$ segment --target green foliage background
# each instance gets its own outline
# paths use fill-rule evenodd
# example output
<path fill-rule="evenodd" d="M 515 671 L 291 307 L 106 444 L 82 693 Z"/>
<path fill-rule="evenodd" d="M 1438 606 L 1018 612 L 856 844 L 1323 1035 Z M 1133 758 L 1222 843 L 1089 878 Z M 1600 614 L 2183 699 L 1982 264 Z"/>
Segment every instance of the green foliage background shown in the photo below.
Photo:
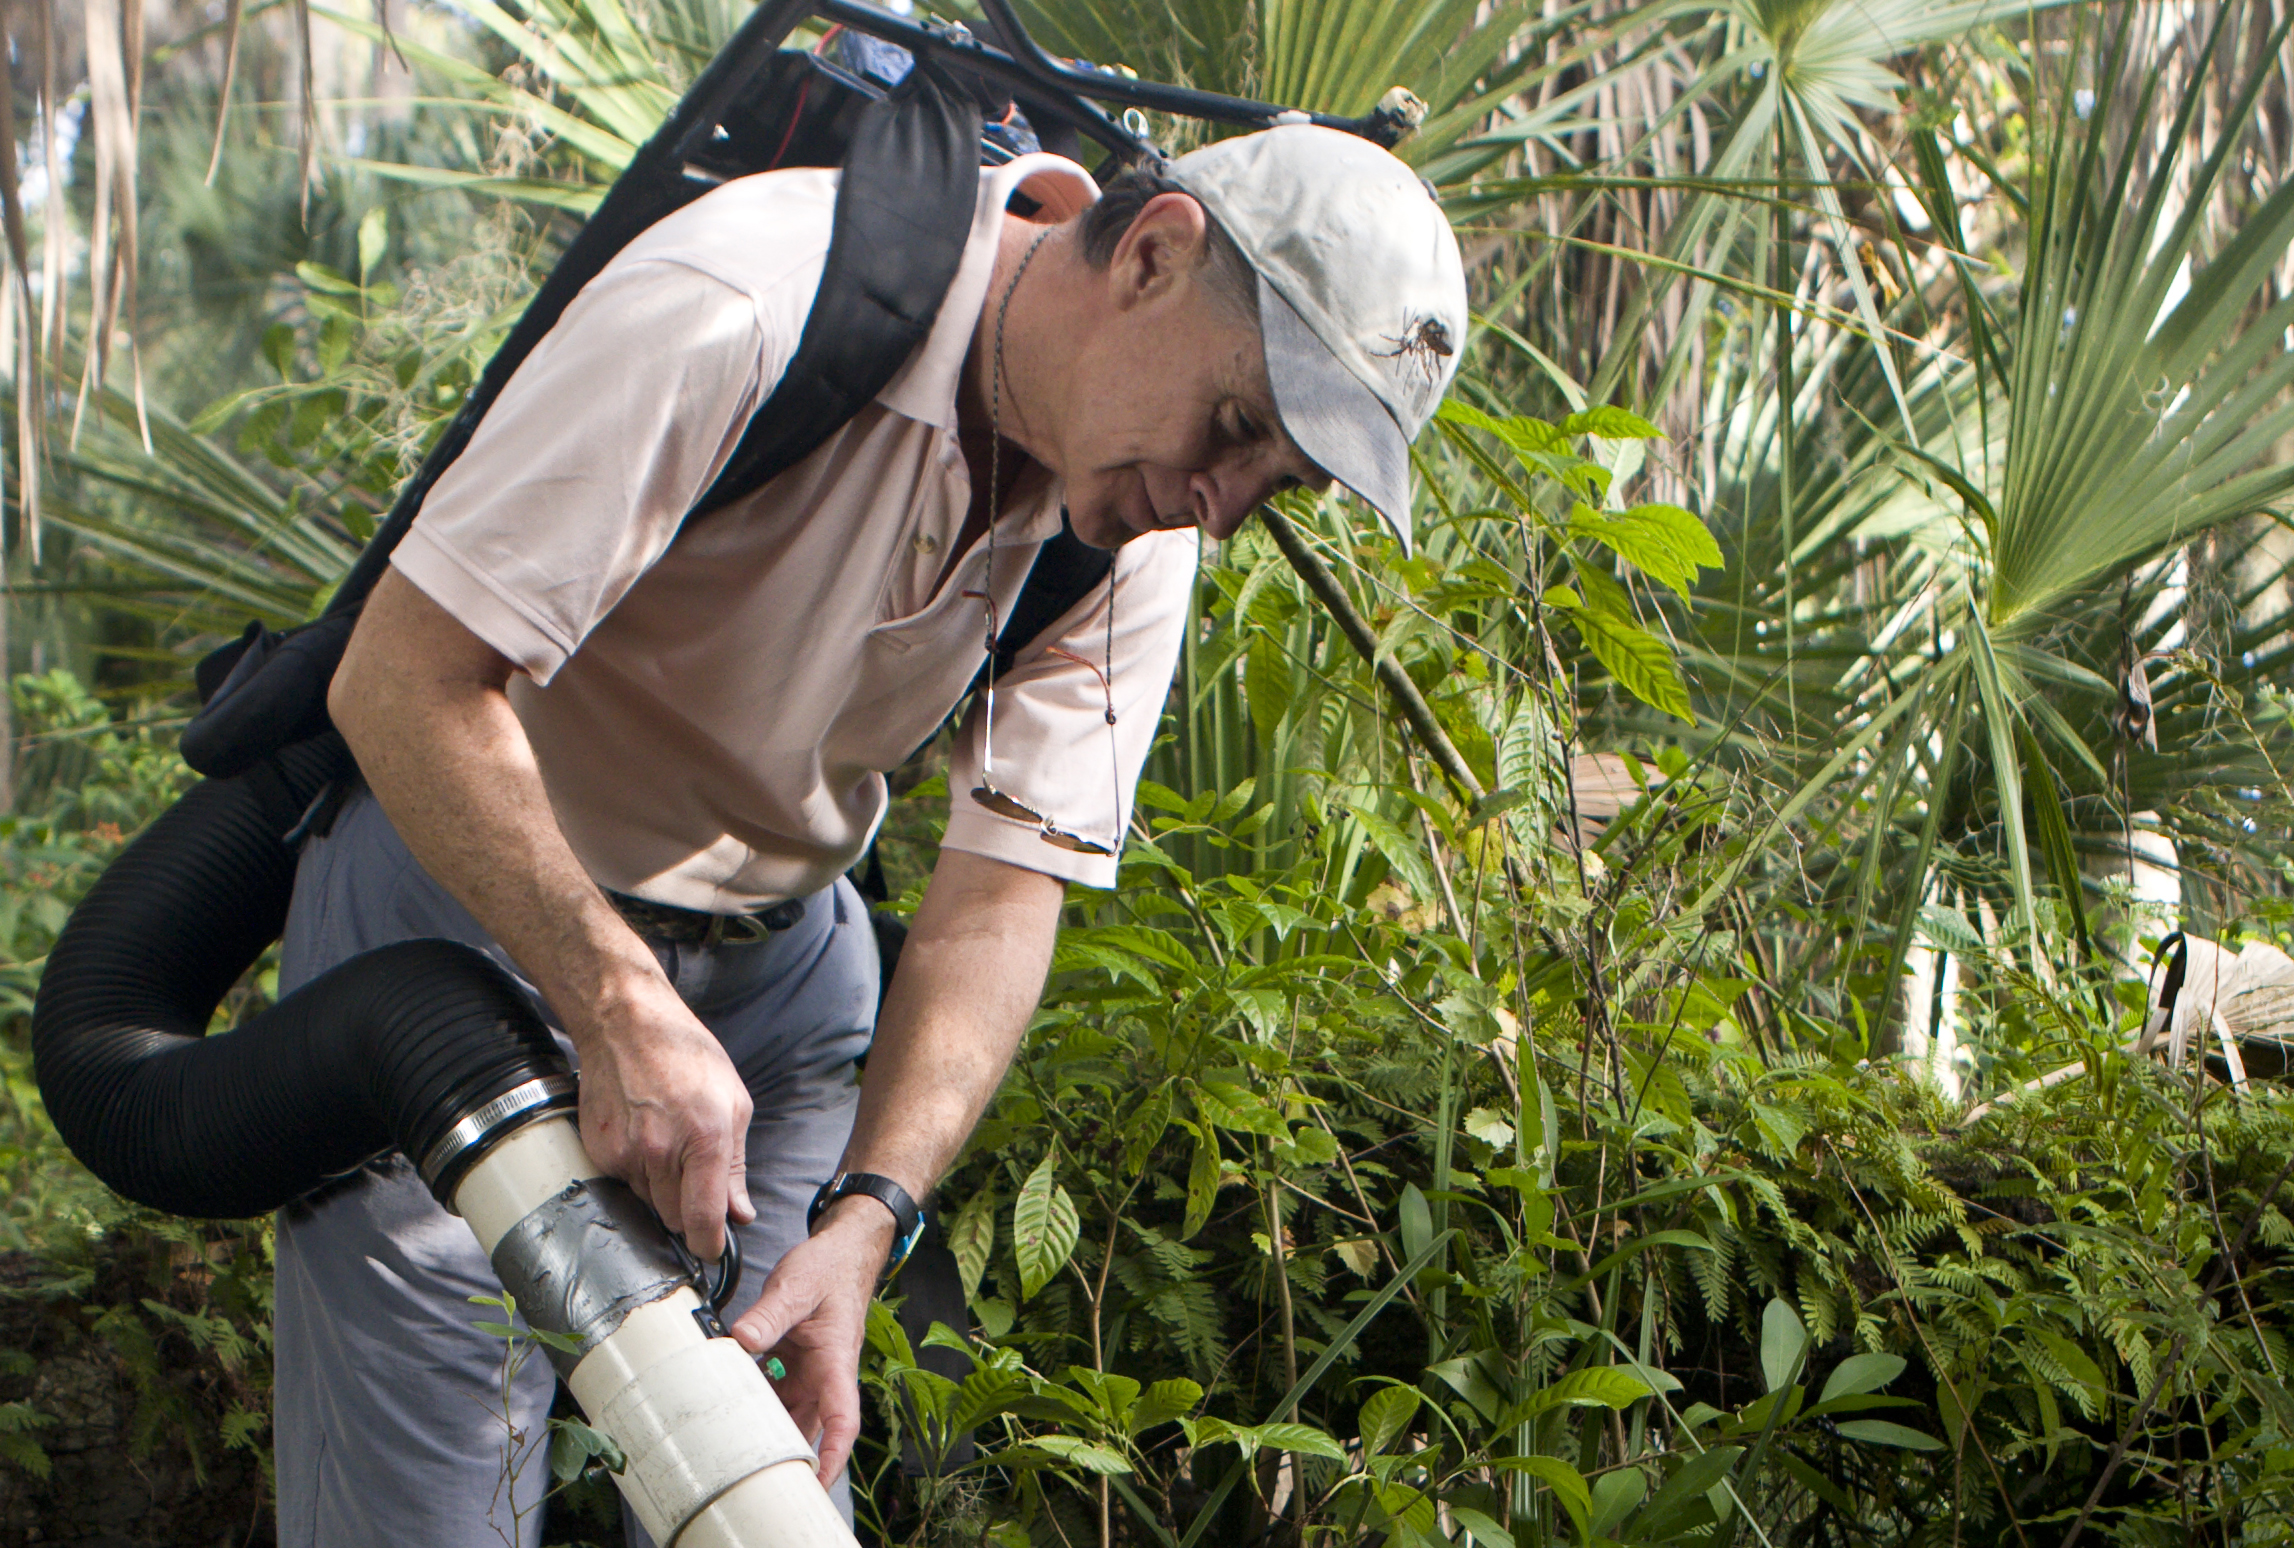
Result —
<path fill-rule="evenodd" d="M 2286 501 L 2294 134 L 2286 29 L 2269 6 L 1369 3 L 1365 0 L 1035 0 L 1029 22 L 1059 47 L 1171 77 L 1352 113 L 1400 82 L 1431 105 L 1406 154 L 1439 186 L 1472 262 L 1478 325 L 1452 405 L 1420 444 L 1420 550 L 1409 559 L 1341 501 L 1294 500 L 1213 554 L 1116 893 L 1074 899 L 1044 1012 L 941 1202 L 971 1315 L 960 1329 L 872 1322 L 864 1529 L 888 1542 L 1024 1544 L 2278 1542 L 2293 1534 L 2286 1341 L 2294 1121 L 2279 1086 L 2128 1058 L 2159 923 L 2130 896 L 2126 848 L 2138 821 L 2178 846 L 2182 925 L 2231 943 L 2289 938 Z M 11 462 L 16 806 L 0 823 L 6 1231 L 18 1288 L 117 1353 L 138 1413 L 129 1446 L 262 1454 L 267 1282 L 262 1227 L 187 1227 L 130 1212 L 75 1168 L 40 1118 L 22 1028 L 41 958 L 78 890 L 188 779 L 170 749 L 189 661 L 250 614 L 285 623 L 315 611 L 565 235 L 735 16 L 700 1 L 540 0 L 399 17 L 419 112 L 328 104 L 307 221 L 280 191 L 297 151 L 289 36 L 251 23 L 218 184 L 201 182 L 220 40 L 190 24 L 158 46 L 144 133 L 147 401 L 114 376 L 46 449 L 40 552 Z M 947 796 L 933 749 L 900 775 L 884 852 L 912 906 Z M 1961 1065 L 1907 1056 L 1907 961 L 1956 962 Z M 0 1463 L 35 1481 L 50 1465 L 33 1373 L 0 1357 Z M 1969 1108 L 2070 1063 L 2086 1073 L 1968 1120 Z M 554 1538 L 600 1532 L 596 1477 Z M 34 220 L 87 222 L 80 175 Z M 217 1029 L 265 998 L 258 973 Z"/>

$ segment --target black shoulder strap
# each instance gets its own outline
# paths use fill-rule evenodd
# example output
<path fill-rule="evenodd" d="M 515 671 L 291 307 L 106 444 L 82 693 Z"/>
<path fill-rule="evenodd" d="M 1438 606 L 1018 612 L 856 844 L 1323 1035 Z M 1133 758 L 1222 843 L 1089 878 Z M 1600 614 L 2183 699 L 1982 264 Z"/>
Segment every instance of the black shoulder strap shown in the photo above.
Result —
<path fill-rule="evenodd" d="M 883 388 L 927 334 L 961 259 L 977 207 L 980 113 L 975 99 L 927 59 L 888 98 L 868 98 L 858 109 L 844 162 L 824 277 L 784 377 L 754 415 L 727 466 L 688 518 L 738 497 L 802 460 Z M 203 775 L 228 778 L 288 744 L 326 729 L 325 692 L 368 592 L 417 514 L 431 485 L 458 456 L 501 387 L 583 284 L 640 231 L 698 193 L 660 163 L 690 130 L 691 101 L 714 96 L 699 87 L 647 147 L 561 261 L 341 585 L 321 621 L 279 634 L 259 627 L 207 656 L 196 672 L 203 703 L 181 739 L 184 758 Z"/>
<path fill-rule="evenodd" d="M 1113 568 L 1114 552 L 1093 547 L 1078 538 L 1064 516 L 1061 532 L 1042 545 L 999 635 L 992 659 L 983 663 L 975 688 L 984 684 L 991 675 L 999 679 L 1013 668 L 1018 654 L 1105 581 Z"/>
<path fill-rule="evenodd" d="M 971 93 L 956 87 L 927 59 L 885 100 L 864 108 L 840 181 L 827 264 L 796 350 L 776 387 L 750 421 L 727 464 L 691 514 L 701 515 L 753 491 L 807 457 L 882 390 L 928 334 L 969 239 L 978 197 L 979 111 Z"/>

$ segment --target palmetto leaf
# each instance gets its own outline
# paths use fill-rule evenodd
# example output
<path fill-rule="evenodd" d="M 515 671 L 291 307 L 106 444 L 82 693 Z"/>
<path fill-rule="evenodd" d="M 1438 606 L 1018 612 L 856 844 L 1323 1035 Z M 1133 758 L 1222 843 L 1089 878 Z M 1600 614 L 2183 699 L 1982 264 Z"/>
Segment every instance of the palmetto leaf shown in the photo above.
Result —
<path fill-rule="evenodd" d="M 2234 518 L 2254 513 L 2294 493 L 2294 467 L 2270 464 L 2277 443 L 2294 425 L 2294 357 L 2281 344 L 2294 315 L 2294 299 L 2247 321 L 2254 298 L 2294 239 L 2294 183 L 2282 184 L 2211 258 L 2199 248 L 2207 211 L 2231 164 L 2237 137 L 2225 135 L 2212 157 L 2184 173 L 2185 128 L 2204 98 L 2194 81 L 2174 113 L 2177 126 L 2139 190 L 2133 179 L 2135 147 L 2110 155 L 2105 114 L 2095 113 L 2078 141 L 2063 131 L 2035 194 L 2032 254 L 2016 332 L 2005 477 L 1997 494 L 1987 612 L 2003 636 L 2040 627 L 2068 593 Z M 2246 119 L 2268 76 L 2260 71 L 2242 85 L 2230 122 Z M 2266 58 L 2285 48 L 2288 22 L 2274 29 Z M 2190 289 L 2169 307 L 2172 290 L 2188 265 Z M 2138 121 L 2148 119 L 2154 85 L 2144 91 Z"/>

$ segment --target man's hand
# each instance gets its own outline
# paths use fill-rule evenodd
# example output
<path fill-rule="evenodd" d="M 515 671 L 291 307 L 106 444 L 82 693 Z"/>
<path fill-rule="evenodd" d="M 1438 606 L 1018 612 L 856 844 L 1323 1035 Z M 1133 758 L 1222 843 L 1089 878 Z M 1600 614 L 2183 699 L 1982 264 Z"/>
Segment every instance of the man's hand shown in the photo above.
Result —
<path fill-rule="evenodd" d="M 593 1016 L 590 1034 L 576 1039 L 582 1055 L 580 1120 L 583 1143 L 596 1163 L 631 1185 L 704 1262 L 721 1256 L 727 1220 L 743 1225 L 756 1218 L 747 1187 L 746 1138 L 753 1100 L 722 1045 L 697 1019 L 664 980 L 639 978 L 627 1001 Z"/>
<path fill-rule="evenodd" d="M 557 824 L 529 742 L 504 691 L 514 665 L 395 571 L 388 571 L 371 594 L 329 692 L 329 708 L 375 794 L 413 855 L 509 954 L 560 1016 L 581 1060 L 581 1132 L 593 1158 L 644 1196 L 703 1260 L 720 1256 L 726 1218 L 753 1219 L 745 1181 L 745 1143 L 751 1100 L 723 1048 L 682 1003 L 648 947 L 628 928 L 578 862 Z"/>
<path fill-rule="evenodd" d="M 874 1199 L 856 1196 L 839 1200 L 821 1218 L 816 1233 L 781 1258 L 759 1298 L 729 1329 L 736 1340 L 753 1355 L 778 1357 L 787 1373 L 775 1386 L 795 1423 L 817 1450 L 819 1480 L 827 1487 L 844 1468 L 861 1423 L 856 1374 L 869 1302 L 893 1244 L 894 1223 L 890 1212 Z"/>
<path fill-rule="evenodd" d="M 888 1176 L 921 1202 L 960 1149 L 999 1083 L 1040 997 L 1065 889 L 1058 879 L 975 855 L 943 850 L 908 939 L 872 1045 L 853 1133 L 840 1169 Z M 778 1355 L 789 1373 L 778 1389 L 799 1427 L 815 1444 L 824 1485 L 842 1470 L 859 1426 L 857 1375 L 869 1301 L 895 1238 L 892 1213 L 872 1197 L 850 1196 L 832 1205 L 813 1236 L 782 1259 L 760 1298 L 730 1329 L 750 1353 Z"/>

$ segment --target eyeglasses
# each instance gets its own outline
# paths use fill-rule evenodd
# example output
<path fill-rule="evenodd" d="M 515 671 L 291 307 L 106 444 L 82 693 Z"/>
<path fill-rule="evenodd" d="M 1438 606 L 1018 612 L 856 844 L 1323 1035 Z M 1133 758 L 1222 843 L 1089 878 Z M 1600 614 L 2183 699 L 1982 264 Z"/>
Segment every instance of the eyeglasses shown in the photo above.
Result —
<path fill-rule="evenodd" d="M 981 783 L 970 792 L 974 802 L 1007 819 L 1039 825 L 1039 837 L 1046 843 L 1071 852 L 1104 857 L 1118 852 L 1112 844 L 1063 829 L 1050 817 L 994 786 L 992 767 L 992 743 L 995 699 L 995 610 L 992 595 L 986 600 L 990 656 L 984 712 Z M 1108 671 L 1056 645 L 1048 651 L 1093 672 L 1103 689 L 1116 808 L 1120 810 L 1120 767 L 1114 732 L 1117 723 Z M 1110 568 L 1107 610 L 1108 661 L 1111 666 L 1115 576 Z"/>

